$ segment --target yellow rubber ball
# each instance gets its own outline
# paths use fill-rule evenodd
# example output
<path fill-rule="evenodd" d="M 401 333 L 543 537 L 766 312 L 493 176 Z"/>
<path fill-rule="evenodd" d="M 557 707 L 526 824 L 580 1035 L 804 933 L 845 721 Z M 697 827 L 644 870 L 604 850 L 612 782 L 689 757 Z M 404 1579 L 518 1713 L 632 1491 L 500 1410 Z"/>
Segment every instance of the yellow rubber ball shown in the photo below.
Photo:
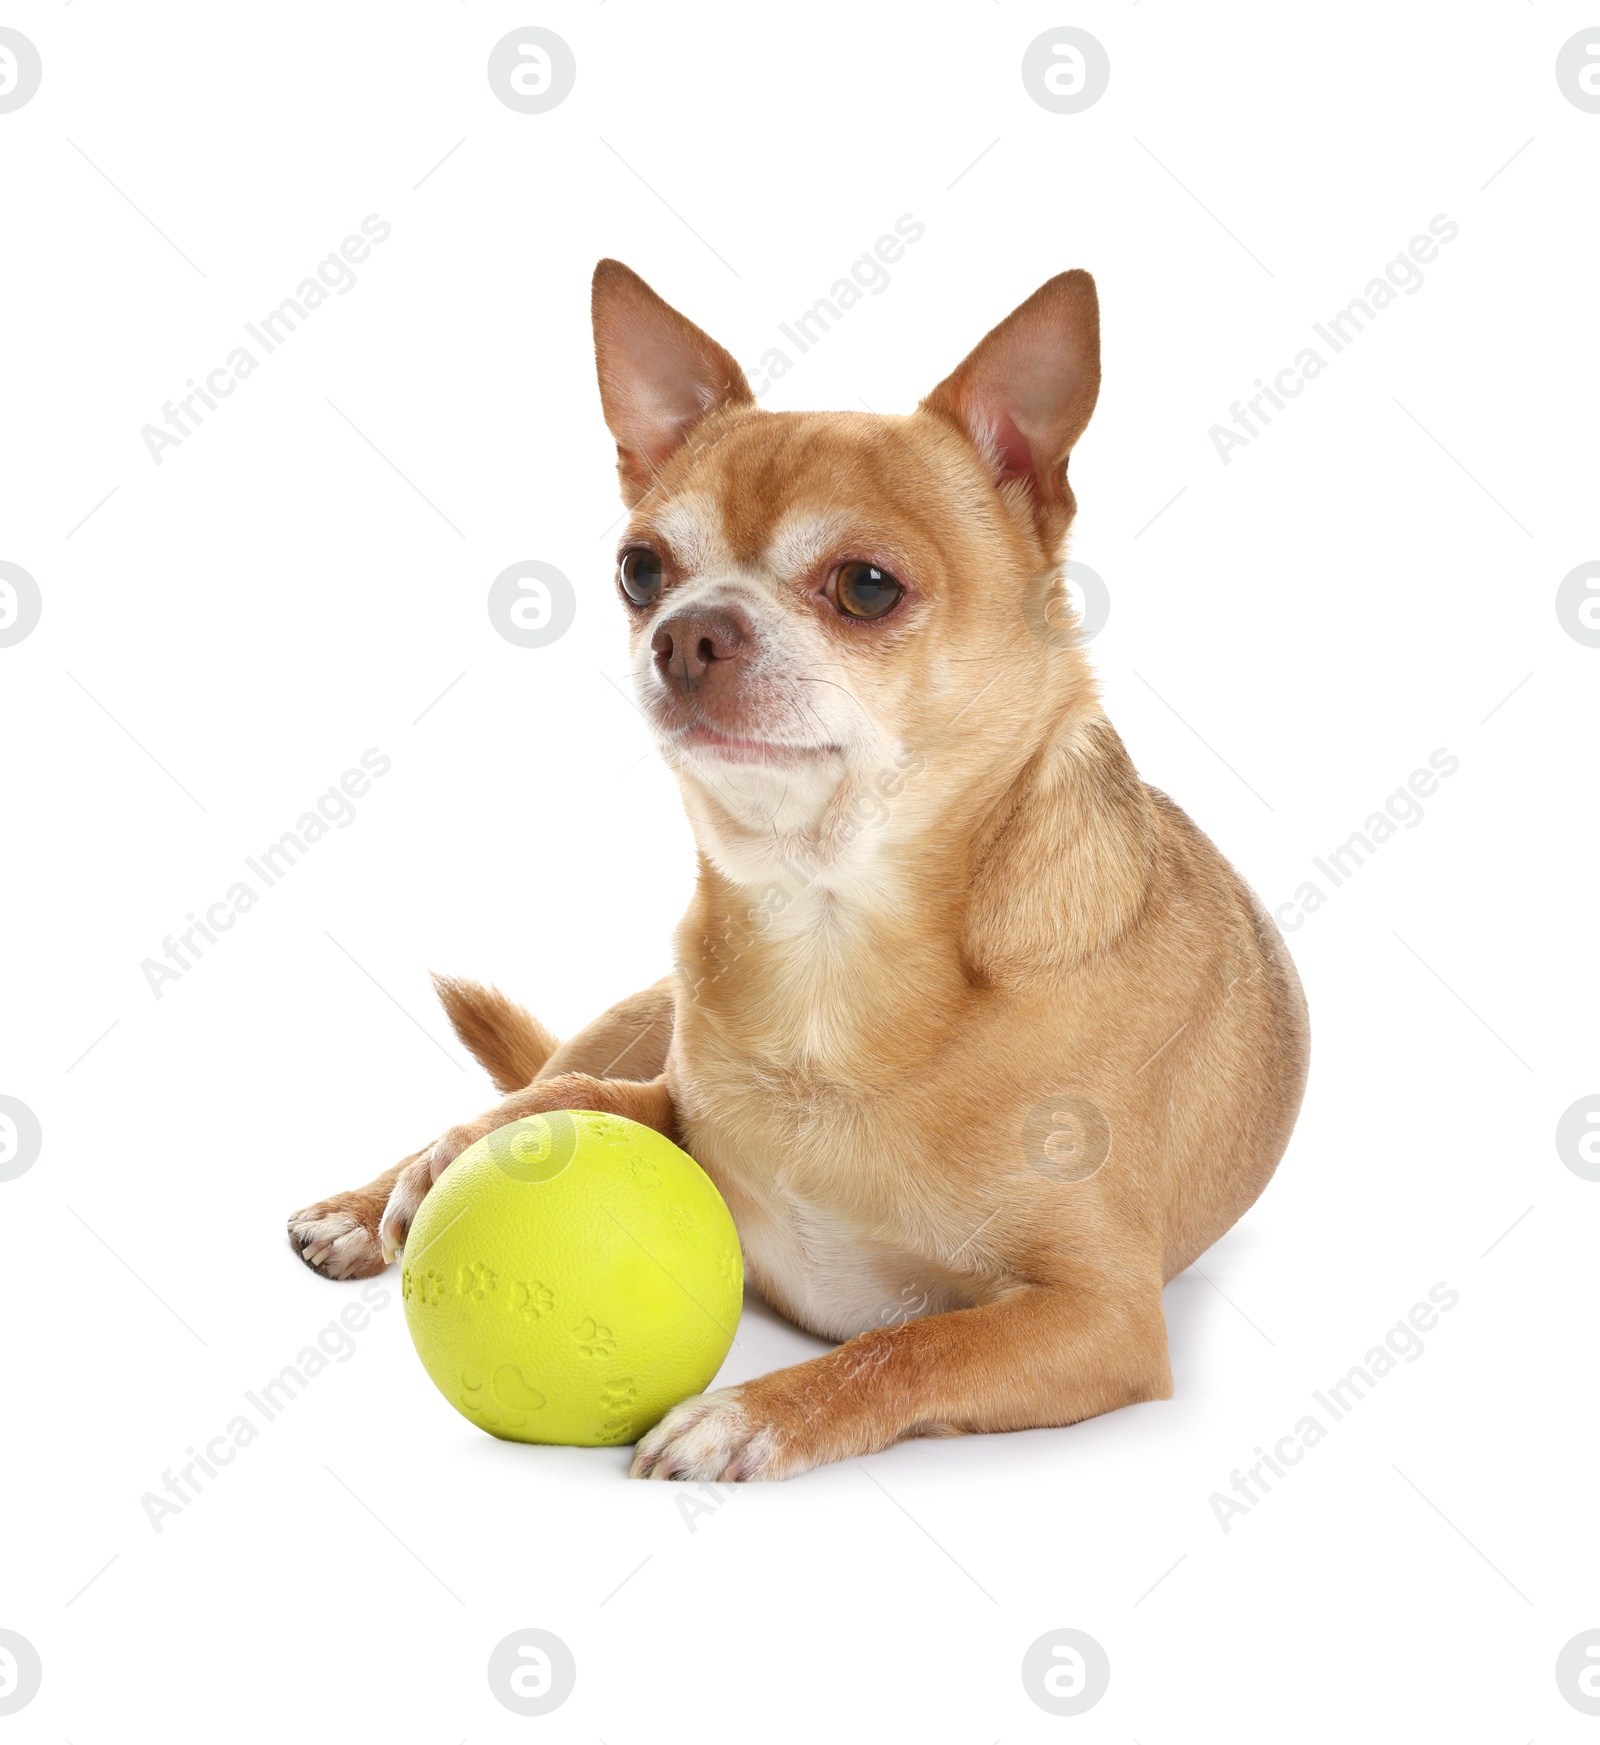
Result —
<path fill-rule="evenodd" d="M 714 1185 L 693 1159 L 659 1133 L 625 1118 L 587 1111 L 529 1117 L 497 1130 L 465 1151 L 434 1184 L 418 1211 L 404 1250 L 401 1287 L 407 1322 L 423 1367 L 445 1398 L 465 1416 L 496 1437 L 527 1442 L 593 1446 L 635 1442 L 677 1402 L 709 1385 L 727 1355 L 742 1308 L 743 1263 L 733 1220 Z"/>

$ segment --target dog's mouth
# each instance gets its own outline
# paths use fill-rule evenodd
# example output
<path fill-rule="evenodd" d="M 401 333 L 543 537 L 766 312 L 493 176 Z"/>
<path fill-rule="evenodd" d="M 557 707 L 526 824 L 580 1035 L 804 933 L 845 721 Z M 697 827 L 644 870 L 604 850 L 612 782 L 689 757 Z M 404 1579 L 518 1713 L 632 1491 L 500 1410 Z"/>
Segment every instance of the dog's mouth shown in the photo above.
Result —
<path fill-rule="evenodd" d="M 722 732 L 704 725 L 696 725 L 679 730 L 675 736 L 677 744 L 687 750 L 729 763 L 793 766 L 842 755 L 841 747 L 831 744 L 800 744 L 792 742 L 761 739 Z"/>

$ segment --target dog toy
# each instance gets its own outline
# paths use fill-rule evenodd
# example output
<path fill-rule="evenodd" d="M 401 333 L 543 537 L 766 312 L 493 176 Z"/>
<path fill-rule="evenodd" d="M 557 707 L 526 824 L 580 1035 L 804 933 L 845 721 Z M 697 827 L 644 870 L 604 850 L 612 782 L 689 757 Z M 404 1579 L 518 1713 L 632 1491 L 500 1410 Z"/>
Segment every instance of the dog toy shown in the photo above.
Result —
<path fill-rule="evenodd" d="M 451 1405 L 490 1434 L 514 1441 L 592 1446 L 635 1442 L 681 1399 L 706 1388 L 726 1357 L 741 1310 L 744 1268 L 733 1221 L 716 1187 L 691 1158 L 659 1133 L 622 1117 L 589 1112 L 559 1112 L 511 1122 L 470 1146 L 431 1187 L 414 1220 L 405 1245 L 401 1286 L 408 1326 L 425 1371 Z"/>

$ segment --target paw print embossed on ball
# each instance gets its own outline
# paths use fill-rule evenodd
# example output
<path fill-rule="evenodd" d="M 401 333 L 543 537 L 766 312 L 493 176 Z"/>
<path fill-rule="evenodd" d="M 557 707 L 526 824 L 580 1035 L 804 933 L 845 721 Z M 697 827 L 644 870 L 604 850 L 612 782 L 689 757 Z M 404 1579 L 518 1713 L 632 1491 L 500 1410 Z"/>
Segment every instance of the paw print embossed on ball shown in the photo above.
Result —
<path fill-rule="evenodd" d="M 630 1378 L 622 1378 L 602 1385 L 600 1395 L 603 1415 L 596 1438 L 604 1444 L 615 1444 L 630 1440 L 633 1421 L 633 1410 L 639 1399 L 639 1391 Z"/>
<path fill-rule="evenodd" d="M 606 1447 L 635 1440 L 684 1398 L 710 1387 L 730 1347 L 742 1307 L 742 1259 L 732 1220 L 713 1183 L 690 1157 L 662 1135 L 619 1116 L 561 1111 L 508 1124 L 467 1149 L 432 1186 L 418 1212 L 406 1247 L 419 1259 L 403 1309 L 420 1360 L 445 1400 L 467 1420 L 496 1437 L 526 1442 Z M 443 1282 L 437 1301 L 428 1301 L 428 1273 Z"/>
<path fill-rule="evenodd" d="M 512 1287 L 510 1301 L 511 1308 L 520 1314 L 532 1317 L 540 1317 L 549 1313 L 554 1305 L 554 1294 L 548 1287 L 537 1281 L 530 1283 L 516 1280 Z"/>
<path fill-rule="evenodd" d="M 599 1357 L 612 1355 L 616 1348 L 616 1340 L 610 1328 L 600 1324 L 591 1318 L 585 1320 L 572 1330 L 572 1335 L 580 1350 L 588 1357 Z"/>
<path fill-rule="evenodd" d="M 462 1265 L 458 1270 L 457 1289 L 459 1294 L 481 1302 L 496 1289 L 497 1281 L 495 1273 L 482 1263 L 475 1262 Z"/>
<path fill-rule="evenodd" d="M 527 1425 L 531 1415 L 543 1409 L 547 1402 L 545 1394 L 530 1384 L 517 1365 L 505 1362 L 486 1380 L 482 1373 L 469 1370 L 462 1373 L 462 1410 L 496 1433 L 514 1431 Z"/>

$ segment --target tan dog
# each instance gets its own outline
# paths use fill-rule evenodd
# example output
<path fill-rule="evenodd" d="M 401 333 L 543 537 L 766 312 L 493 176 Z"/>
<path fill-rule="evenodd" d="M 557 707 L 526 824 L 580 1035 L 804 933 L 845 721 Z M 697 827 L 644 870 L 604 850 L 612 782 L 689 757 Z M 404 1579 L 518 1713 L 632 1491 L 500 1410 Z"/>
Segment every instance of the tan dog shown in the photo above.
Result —
<path fill-rule="evenodd" d="M 617 262 L 595 272 L 594 315 L 601 393 L 630 513 L 617 571 L 639 700 L 679 781 L 701 853 L 697 895 L 677 934 L 677 975 L 620 1005 L 564 1046 L 495 991 L 441 982 L 451 1020 L 507 1099 L 369 1185 L 294 1215 L 290 1237 L 308 1264 L 334 1277 L 365 1277 L 393 1258 L 429 1185 L 468 1144 L 505 1122 L 559 1108 L 613 1111 L 659 1129 L 700 1161 L 732 1208 L 754 1288 L 799 1325 L 843 1343 L 830 1355 L 680 1404 L 639 1443 L 633 1474 L 699 1480 L 780 1478 L 914 1436 L 1059 1425 L 1171 1392 L 1161 1287 L 1231 1226 L 1259 1195 L 1286 1145 L 1302 1095 L 1309 1039 L 1302 992 L 1280 937 L 1249 890 L 1181 810 L 1139 780 L 1105 715 L 1063 605 L 1061 561 L 1074 506 L 1065 468 L 1098 397 L 1098 307 L 1092 279 L 1077 271 L 1050 280 L 1009 317 L 908 417 L 759 411 L 736 361 Z"/>

